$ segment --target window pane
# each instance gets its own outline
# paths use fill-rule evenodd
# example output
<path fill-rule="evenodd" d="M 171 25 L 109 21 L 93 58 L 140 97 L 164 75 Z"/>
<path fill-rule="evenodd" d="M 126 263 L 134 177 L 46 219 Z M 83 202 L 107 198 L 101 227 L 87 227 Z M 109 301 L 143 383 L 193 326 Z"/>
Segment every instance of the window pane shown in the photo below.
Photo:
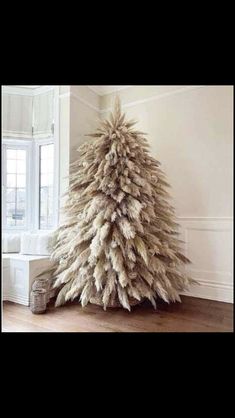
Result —
<path fill-rule="evenodd" d="M 13 217 L 7 217 L 7 226 L 15 226 L 16 225 L 16 221 L 13 219 L 11 218 Z"/>
<path fill-rule="evenodd" d="M 13 216 L 14 219 L 18 221 L 19 220 L 23 221 L 24 222 L 25 215 L 25 211 L 24 208 L 22 209 L 17 208 L 15 211 L 15 214 Z"/>
<path fill-rule="evenodd" d="M 22 214 L 24 220 L 25 218 L 25 210 L 26 206 L 25 195 L 25 190 L 23 189 L 18 189 L 17 194 L 17 198 L 16 202 L 17 208 L 17 213 Z"/>
<path fill-rule="evenodd" d="M 54 178 L 53 171 L 54 151 L 54 147 L 53 143 L 48 145 L 42 145 L 40 148 L 40 192 L 39 190 L 40 196 L 40 229 L 48 229 L 53 227 L 53 186 Z"/>
<path fill-rule="evenodd" d="M 25 222 L 25 219 L 17 219 L 16 222 L 16 226 L 24 226 Z"/>
<path fill-rule="evenodd" d="M 25 204 L 21 203 L 20 204 L 21 207 L 16 206 L 16 203 L 7 203 L 6 205 L 6 209 L 7 217 L 10 218 L 10 217 L 15 220 L 19 220 L 24 221 L 25 215 Z"/>
<path fill-rule="evenodd" d="M 17 157 L 18 161 L 19 159 L 24 160 L 26 159 L 26 150 L 17 150 Z"/>
<path fill-rule="evenodd" d="M 48 145 L 47 146 L 47 158 L 49 159 L 53 159 L 54 157 L 54 145 L 52 144 Z"/>
<path fill-rule="evenodd" d="M 42 188 L 43 187 L 47 186 L 48 182 L 48 175 L 46 174 L 41 174 L 41 180 L 40 184 Z"/>
<path fill-rule="evenodd" d="M 48 185 L 51 186 L 53 185 L 53 173 L 48 173 L 47 178 L 48 179 L 47 182 Z"/>
<path fill-rule="evenodd" d="M 7 188 L 6 191 L 6 202 L 9 203 L 14 203 L 16 200 L 16 189 L 14 188 L 10 189 L 12 188 Z"/>
<path fill-rule="evenodd" d="M 17 189 L 17 203 L 24 202 L 25 202 L 26 197 L 26 193 L 25 189 Z"/>
<path fill-rule="evenodd" d="M 15 149 L 7 148 L 6 153 L 7 160 L 6 161 L 6 183 L 7 183 L 5 199 L 6 205 L 6 220 L 7 226 L 13 227 L 16 226 L 25 226 L 26 208 L 26 153 L 26 149 Z"/>
<path fill-rule="evenodd" d="M 25 174 L 26 170 L 26 165 L 24 160 L 18 160 L 17 163 L 17 173 L 20 174 Z"/>
<path fill-rule="evenodd" d="M 47 202 L 45 200 L 41 200 L 41 214 L 40 212 L 41 217 L 41 221 L 44 221 L 45 222 L 47 215 Z"/>
<path fill-rule="evenodd" d="M 25 217 L 25 201 L 19 201 L 21 202 L 17 202 L 17 211 L 19 211 L 19 212 L 23 213 L 23 217 Z"/>
<path fill-rule="evenodd" d="M 47 159 L 43 159 L 45 160 L 41 160 L 41 173 L 44 174 L 48 172 L 49 170 L 49 165 Z"/>
<path fill-rule="evenodd" d="M 39 148 L 41 148 L 41 156 L 42 160 L 47 159 L 53 159 L 54 157 L 54 144 L 46 144 L 48 145 L 43 145 Z"/>
<path fill-rule="evenodd" d="M 14 160 L 8 159 L 7 162 L 7 173 L 16 173 L 16 160 Z"/>
<path fill-rule="evenodd" d="M 7 217 L 12 217 L 12 219 L 14 219 L 15 211 L 16 213 L 15 207 L 15 203 L 7 203 L 6 207 L 6 211 Z"/>
<path fill-rule="evenodd" d="M 18 174 L 17 177 L 17 186 L 18 188 L 23 187 L 27 186 L 26 185 L 26 176 L 21 174 Z"/>
<path fill-rule="evenodd" d="M 7 187 L 16 187 L 16 175 L 14 174 L 7 174 Z"/>
<path fill-rule="evenodd" d="M 17 150 L 13 149 L 7 149 L 7 160 L 10 159 L 16 159 L 17 157 Z"/>

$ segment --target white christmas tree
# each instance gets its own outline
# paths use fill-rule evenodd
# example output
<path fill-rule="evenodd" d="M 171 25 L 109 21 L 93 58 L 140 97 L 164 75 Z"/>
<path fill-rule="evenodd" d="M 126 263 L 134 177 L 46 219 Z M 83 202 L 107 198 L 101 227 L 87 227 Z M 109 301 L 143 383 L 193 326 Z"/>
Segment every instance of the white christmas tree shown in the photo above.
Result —
<path fill-rule="evenodd" d="M 56 307 L 78 297 L 83 307 L 90 302 L 102 305 L 104 309 L 108 307 L 121 306 L 129 310 L 131 306 L 147 298 L 156 307 L 155 299 L 160 298 L 167 302 L 180 300 L 179 293 L 187 289 L 194 281 L 182 272 L 181 266 L 190 261 L 181 252 L 178 237 L 178 226 L 175 220 L 174 208 L 168 202 L 167 184 L 159 162 L 149 155 L 148 144 L 143 133 L 132 129 L 136 122 L 126 120 L 125 115 L 121 113 L 119 99 L 116 99 L 114 111 L 107 120 L 101 122 L 100 127 L 92 136 L 93 140 L 84 144 L 78 149 L 78 160 L 71 165 L 70 185 L 67 195 L 67 202 L 64 208 L 65 220 L 58 230 L 57 243 L 52 256 L 56 266 L 53 276 L 54 286 L 58 291 Z"/>

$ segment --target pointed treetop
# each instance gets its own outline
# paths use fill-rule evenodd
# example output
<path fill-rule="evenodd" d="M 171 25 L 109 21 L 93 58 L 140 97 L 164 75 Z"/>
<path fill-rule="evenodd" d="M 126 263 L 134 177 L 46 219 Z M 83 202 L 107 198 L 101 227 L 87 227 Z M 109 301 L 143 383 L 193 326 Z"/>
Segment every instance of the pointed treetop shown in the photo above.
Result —
<path fill-rule="evenodd" d="M 115 130 L 121 128 L 128 129 L 130 128 L 137 123 L 137 121 L 132 119 L 133 120 L 126 120 L 126 116 L 125 113 L 122 113 L 121 106 L 121 102 L 120 97 L 116 94 L 113 106 L 113 110 L 110 112 L 109 116 L 105 119 L 100 121 L 100 126 L 95 133 L 87 134 L 85 136 L 96 138 L 100 137 L 109 131 Z M 143 132 L 139 132 L 135 131 L 136 134 L 144 134 Z"/>
<path fill-rule="evenodd" d="M 119 119 L 121 115 L 121 106 L 120 99 L 118 95 L 117 94 L 115 98 L 114 109 L 114 114 L 115 118 Z"/>

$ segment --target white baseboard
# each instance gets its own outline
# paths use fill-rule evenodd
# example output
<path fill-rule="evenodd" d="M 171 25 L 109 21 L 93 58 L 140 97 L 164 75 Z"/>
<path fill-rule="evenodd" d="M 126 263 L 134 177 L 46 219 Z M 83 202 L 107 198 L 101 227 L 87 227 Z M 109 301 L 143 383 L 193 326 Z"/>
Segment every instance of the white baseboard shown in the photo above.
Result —
<path fill-rule="evenodd" d="M 3 295 L 3 301 L 8 301 L 20 304 L 27 306 L 29 306 L 29 300 L 28 298 L 17 295 L 7 293 Z"/>
<path fill-rule="evenodd" d="M 200 280 L 198 280 L 199 284 L 200 285 L 193 285 L 190 290 L 190 291 L 182 293 L 184 295 L 190 296 L 198 298 L 206 299 L 224 302 L 231 303 L 233 303 L 233 286 L 226 284 L 208 282 Z"/>

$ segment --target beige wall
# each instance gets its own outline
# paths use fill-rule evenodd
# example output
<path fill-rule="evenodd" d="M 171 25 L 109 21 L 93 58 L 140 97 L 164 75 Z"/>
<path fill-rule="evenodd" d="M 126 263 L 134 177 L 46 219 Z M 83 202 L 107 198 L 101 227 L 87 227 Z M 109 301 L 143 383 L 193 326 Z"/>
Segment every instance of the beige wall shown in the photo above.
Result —
<path fill-rule="evenodd" d="M 71 86 L 70 116 L 70 126 L 71 130 L 70 135 L 70 163 L 77 159 L 77 155 L 76 150 L 83 142 L 89 140 L 85 135 L 89 134 L 95 130 L 97 126 L 99 117 L 99 96 L 93 92 L 85 86 Z"/>
<path fill-rule="evenodd" d="M 69 183 L 69 167 L 70 163 L 77 159 L 77 154 L 76 150 L 86 139 L 85 134 L 89 133 L 96 128 L 99 115 L 99 96 L 94 93 L 85 86 L 60 86 L 59 110 L 60 114 L 60 193 L 61 197 L 67 190 Z"/>
<path fill-rule="evenodd" d="M 152 154 L 160 161 L 172 187 L 171 192 L 179 223 L 181 227 L 181 237 L 185 243 L 185 254 L 193 261 L 187 272 L 198 281 L 201 286 L 195 286 L 191 291 L 190 295 L 229 302 L 233 302 L 232 227 L 232 188 L 233 178 L 232 174 L 233 136 L 233 86 L 134 86 L 118 92 L 128 117 L 139 119 L 138 127 L 148 133 Z M 101 108 L 103 118 L 107 115 L 106 109 L 110 109 L 116 95 L 112 94 L 101 97 Z"/>
<path fill-rule="evenodd" d="M 232 217 L 232 140 L 233 120 L 232 113 L 233 93 L 231 87 L 223 86 L 214 86 L 189 89 L 175 93 L 169 94 L 170 91 L 181 90 L 183 86 L 163 86 L 156 88 L 146 87 L 132 87 L 118 93 L 124 105 L 132 102 L 144 100 L 159 94 L 158 98 L 143 103 L 135 104 L 125 108 L 126 115 L 139 120 L 138 127 L 148 133 L 148 137 L 152 153 L 157 159 L 161 161 L 163 170 L 165 171 L 172 186 L 172 193 L 178 216 L 185 217 Z M 103 110 L 111 105 L 115 95 L 102 96 L 101 106 Z M 161 96 L 165 90 L 169 95 Z M 107 113 L 103 113 L 104 118 Z"/>

